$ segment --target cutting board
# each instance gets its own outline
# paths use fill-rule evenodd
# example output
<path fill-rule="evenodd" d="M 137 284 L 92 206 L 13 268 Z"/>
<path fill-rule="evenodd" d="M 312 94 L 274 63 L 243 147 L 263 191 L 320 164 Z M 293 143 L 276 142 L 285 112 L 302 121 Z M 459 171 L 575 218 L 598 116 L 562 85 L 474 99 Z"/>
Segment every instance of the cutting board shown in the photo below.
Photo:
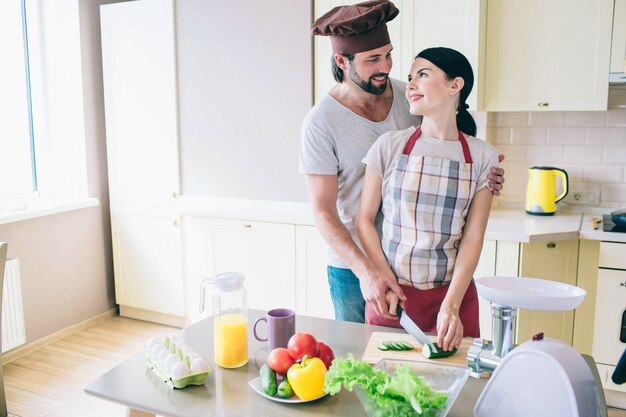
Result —
<path fill-rule="evenodd" d="M 427 362 L 447 363 L 464 367 L 467 366 L 466 361 L 466 357 L 468 350 L 472 344 L 473 338 L 464 338 L 458 351 L 453 355 L 449 357 L 437 359 L 427 359 L 423 356 L 421 346 L 411 335 L 400 333 L 374 332 L 371 336 L 362 359 L 370 364 L 374 364 L 383 359 L 405 360 Z M 413 345 L 415 349 L 408 351 L 382 351 L 377 348 L 383 341 L 405 341 Z M 437 341 L 435 336 L 429 336 L 433 342 Z"/>

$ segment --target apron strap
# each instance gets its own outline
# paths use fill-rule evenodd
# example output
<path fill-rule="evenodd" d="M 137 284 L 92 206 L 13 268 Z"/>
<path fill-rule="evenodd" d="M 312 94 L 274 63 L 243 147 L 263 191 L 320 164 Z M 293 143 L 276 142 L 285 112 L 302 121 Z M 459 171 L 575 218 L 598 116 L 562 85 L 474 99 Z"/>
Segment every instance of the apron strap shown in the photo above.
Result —
<path fill-rule="evenodd" d="M 411 135 L 406 144 L 404 148 L 402 153 L 405 155 L 410 155 L 417 140 L 421 134 L 421 126 L 417 126 L 415 133 Z"/>
<path fill-rule="evenodd" d="M 410 155 L 418 138 L 421 136 L 421 126 L 418 126 L 413 134 L 409 138 L 404 148 L 402 153 L 405 155 Z M 464 136 L 460 130 L 458 130 L 459 138 L 462 148 L 466 164 L 467 163 L 473 163 L 467 142 Z"/>
<path fill-rule="evenodd" d="M 462 147 L 465 160 L 466 163 L 473 163 L 467 142 L 464 136 L 460 130 L 458 130 L 459 138 Z"/>

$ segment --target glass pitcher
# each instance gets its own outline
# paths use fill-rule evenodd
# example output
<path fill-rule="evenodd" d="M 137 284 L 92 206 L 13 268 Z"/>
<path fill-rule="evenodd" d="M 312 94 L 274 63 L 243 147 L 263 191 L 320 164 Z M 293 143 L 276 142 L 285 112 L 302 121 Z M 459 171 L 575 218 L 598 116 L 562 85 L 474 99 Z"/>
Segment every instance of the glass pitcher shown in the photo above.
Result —
<path fill-rule="evenodd" d="M 248 361 L 247 321 L 248 321 L 245 289 L 243 285 L 245 278 L 243 274 L 238 272 L 226 272 L 202 281 L 202 293 L 200 307 L 202 313 L 205 308 L 205 296 L 207 284 L 214 284 L 212 297 L 213 303 L 214 345 L 215 363 L 219 366 L 225 368 L 235 368 L 245 365 Z"/>

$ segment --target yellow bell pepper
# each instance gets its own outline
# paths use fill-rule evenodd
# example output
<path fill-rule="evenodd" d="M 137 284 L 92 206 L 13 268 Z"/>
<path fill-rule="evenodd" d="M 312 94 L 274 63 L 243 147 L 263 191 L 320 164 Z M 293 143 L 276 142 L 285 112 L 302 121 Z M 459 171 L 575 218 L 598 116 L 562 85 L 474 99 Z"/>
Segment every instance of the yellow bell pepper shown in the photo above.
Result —
<path fill-rule="evenodd" d="M 296 395 L 301 399 L 306 401 L 318 398 L 325 394 L 323 389 L 325 377 L 327 370 L 322 360 L 318 358 L 311 358 L 305 355 L 300 363 L 296 363 L 290 367 L 287 373 L 287 377 L 288 381 Z"/>

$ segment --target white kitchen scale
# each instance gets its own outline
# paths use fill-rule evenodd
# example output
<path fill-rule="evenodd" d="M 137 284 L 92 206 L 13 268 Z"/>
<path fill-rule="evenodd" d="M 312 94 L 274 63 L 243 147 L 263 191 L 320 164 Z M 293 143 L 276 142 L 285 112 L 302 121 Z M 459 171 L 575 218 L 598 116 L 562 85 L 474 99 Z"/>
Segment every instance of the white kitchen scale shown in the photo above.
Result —
<path fill-rule="evenodd" d="M 571 346 L 559 340 L 546 338 L 541 334 L 515 348 L 513 344 L 515 317 L 519 308 L 544 311 L 565 311 L 578 307 L 587 293 L 579 287 L 552 281 L 519 277 L 485 277 L 476 279 L 476 287 L 481 296 L 491 302 L 493 317 L 493 342 L 476 339 L 468 352 L 467 359 L 468 366 L 477 374 L 493 372 L 474 409 L 474 417 L 606 417 L 606 408 L 603 391 L 599 381 L 583 357 Z"/>

